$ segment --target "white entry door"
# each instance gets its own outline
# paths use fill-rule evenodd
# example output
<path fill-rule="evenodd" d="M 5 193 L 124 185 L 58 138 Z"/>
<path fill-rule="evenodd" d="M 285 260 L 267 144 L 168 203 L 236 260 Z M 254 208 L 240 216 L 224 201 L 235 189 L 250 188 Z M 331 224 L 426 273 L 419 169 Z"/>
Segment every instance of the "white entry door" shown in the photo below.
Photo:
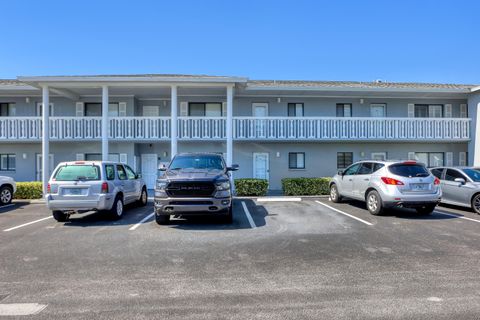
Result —
<path fill-rule="evenodd" d="M 253 153 L 253 177 L 259 179 L 264 179 L 269 180 L 269 154 L 267 153 Z"/>
<path fill-rule="evenodd" d="M 252 112 L 254 117 L 257 118 L 255 122 L 255 133 L 256 137 L 262 138 L 266 137 L 266 133 L 267 125 L 266 120 L 262 119 L 257 119 L 259 118 L 263 118 L 268 116 L 268 103 L 253 103 L 252 106 L 253 112 Z"/>
<path fill-rule="evenodd" d="M 370 109 L 371 117 L 385 117 L 385 111 L 386 107 L 385 104 L 371 104 Z"/>
<path fill-rule="evenodd" d="M 42 181 L 42 154 L 36 154 L 36 180 L 38 181 Z M 49 178 L 52 173 L 54 169 L 54 158 L 53 154 L 49 154 Z"/>
<path fill-rule="evenodd" d="M 142 154 L 141 156 L 141 160 L 142 176 L 145 181 L 146 184 L 148 189 L 154 189 L 157 176 L 158 165 L 157 164 L 157 154 Z"/>

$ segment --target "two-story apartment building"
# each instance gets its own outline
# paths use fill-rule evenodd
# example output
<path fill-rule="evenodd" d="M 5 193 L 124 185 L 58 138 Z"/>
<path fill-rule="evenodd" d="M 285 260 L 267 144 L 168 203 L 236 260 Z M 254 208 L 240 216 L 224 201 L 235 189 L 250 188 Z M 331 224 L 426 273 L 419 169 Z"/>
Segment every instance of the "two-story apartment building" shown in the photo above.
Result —
<path fill-rule="evenodd" d="M 473 85 L 373 82 L 302 81 L 261 81 L 238 77 L 179 75 L 109 75 L 105 76 L 64 76 L 20 77 L 16 80 L 0 80 L 0 175 L 9 175 L 20 181 L 42 180 L 42 172 L 51 171 L 58 162 L 72 160 L 111 159 L 126 162 L 143 174 L 149 186 L 153 188 L 158 166 L 161 162 L 168 162 L 176 152 L 203 151 L 224 153 L 228 163 L 238 163 L 241 167 L 234 177 L 253 177 L 269 179 L 270 189 L 281 189 L 281 179 L 285 177 L 308 177 L 331 176 L 338 170 L 360 159 L 416 159 L 430 166 L 445 165 L 480 165 L 480 149 L 474 146 L 480 139 L 480 127 L 476 126 L 480 101 L 480 87 Z M 49 112 L 43 112 L 43 105 L 49 105 Z M 49 124 L 45 131 L 43 123 Z"/>

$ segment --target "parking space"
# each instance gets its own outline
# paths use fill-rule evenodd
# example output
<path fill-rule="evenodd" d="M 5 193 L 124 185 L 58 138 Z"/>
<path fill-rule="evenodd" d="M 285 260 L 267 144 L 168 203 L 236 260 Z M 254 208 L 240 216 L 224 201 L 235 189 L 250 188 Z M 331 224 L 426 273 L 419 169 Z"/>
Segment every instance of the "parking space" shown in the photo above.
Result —
<path fill-rule="evenodd" d="M 328 317 L 348 319 L 372 314 L 379 318 L 393 315 L 397 318 L 419 318 L 427 311 L 432 319 L 460 312 L 466 316 L 480 313 L 478 267 L 480 216 L 458 208 L 441 206 L 430 216 L 419 216 L 411 210 L 394 210 L 383 216 L 370 216 L 363 203 L 354 201 L 335 204 L 323 198 L 285 199 L 264 201 L 253 199 L 235 199 L 233 224 L 227 224 L 214 217 L 176 217 L 166 226 L 157 225 L 154 220 L 152 203 L 140 208 L 129 207 L 120 221 L 111 221 L 96 213 L 72 216 L 69 222 L 59 223 L 51 219 L 44 204 L 16 204 L 11 208 L 0 209 L 0 289 L 0 313 L 3 305 L 9 308 L 19 305 L 43 307 L 35 317 L 41 319 L 64 318 L 112 318 L 123 319 L 160 317 L 171 319 L 184 319 L 187 313 L 196 315 L 195 319 L 233 318 L 273 317 L 291 318 L 300 315 L 313 319 L 320 314 Z"/>

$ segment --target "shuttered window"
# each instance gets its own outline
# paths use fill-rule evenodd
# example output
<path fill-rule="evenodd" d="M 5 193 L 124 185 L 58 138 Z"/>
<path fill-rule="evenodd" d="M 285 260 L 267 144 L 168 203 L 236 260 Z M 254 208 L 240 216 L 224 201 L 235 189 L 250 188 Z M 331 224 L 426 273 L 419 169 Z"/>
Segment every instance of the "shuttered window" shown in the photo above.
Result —
<path fill-rule="evenodd" d="M 293 153 L 289 153 L 289 169 L 305 169 L 305 153 L 303 152 L 297 152 Z"/>
<path fill-rule="evenodd" d="M 303 117 L 304 115 L 304 104 L 302 103 L 288 103 L 288 116 L 291 117 Z"/>
<path fill-rule="evenodd" d="M 346 168 L 352 164 L 353 162 L 353 152 L 337 152 L 337 167 L 338 169 L 342 169 Z"/>

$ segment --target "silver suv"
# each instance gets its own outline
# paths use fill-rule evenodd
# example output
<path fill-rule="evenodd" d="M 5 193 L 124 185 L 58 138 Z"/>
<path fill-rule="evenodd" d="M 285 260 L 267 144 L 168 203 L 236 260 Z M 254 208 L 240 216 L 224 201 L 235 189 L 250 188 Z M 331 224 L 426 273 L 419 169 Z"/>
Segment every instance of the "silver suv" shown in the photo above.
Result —
<path fill-rule="evenodd" d="M 378 215 L 382 213 L 385 208 L 398 207 L 404 207 L 415 208 L 419 214 L 430 214 L 434 210 L 436 205 L 440 202 L 442 195 L 440 185 L 440 180 L 432 175 L 424 165 L 415 161 L 375 161 L 361 161 L 354 164 L 334 176 L 330 185 L 330 197 L 332 202 L 339 202 L 344 198 L 350 198 L 366 202 L 368 211 L 374 215 Z"/>
<path fill-rule="evenodd" d="M 66 221 L 70 214 L 89 211 L 103 211 L 113 219 L 120 219 L 124 210 L 124 205 L 136 202 L 139 206 L 146 206 L 148 197 L 146 185 L 143 179 L 127 165 L 108 161 L 77 161 L 73 162 L 62 162 L 55 169 L 48 184 L 46 198 L 47 206 L 51 210 L 55 219 L 60 222 Z"/>

